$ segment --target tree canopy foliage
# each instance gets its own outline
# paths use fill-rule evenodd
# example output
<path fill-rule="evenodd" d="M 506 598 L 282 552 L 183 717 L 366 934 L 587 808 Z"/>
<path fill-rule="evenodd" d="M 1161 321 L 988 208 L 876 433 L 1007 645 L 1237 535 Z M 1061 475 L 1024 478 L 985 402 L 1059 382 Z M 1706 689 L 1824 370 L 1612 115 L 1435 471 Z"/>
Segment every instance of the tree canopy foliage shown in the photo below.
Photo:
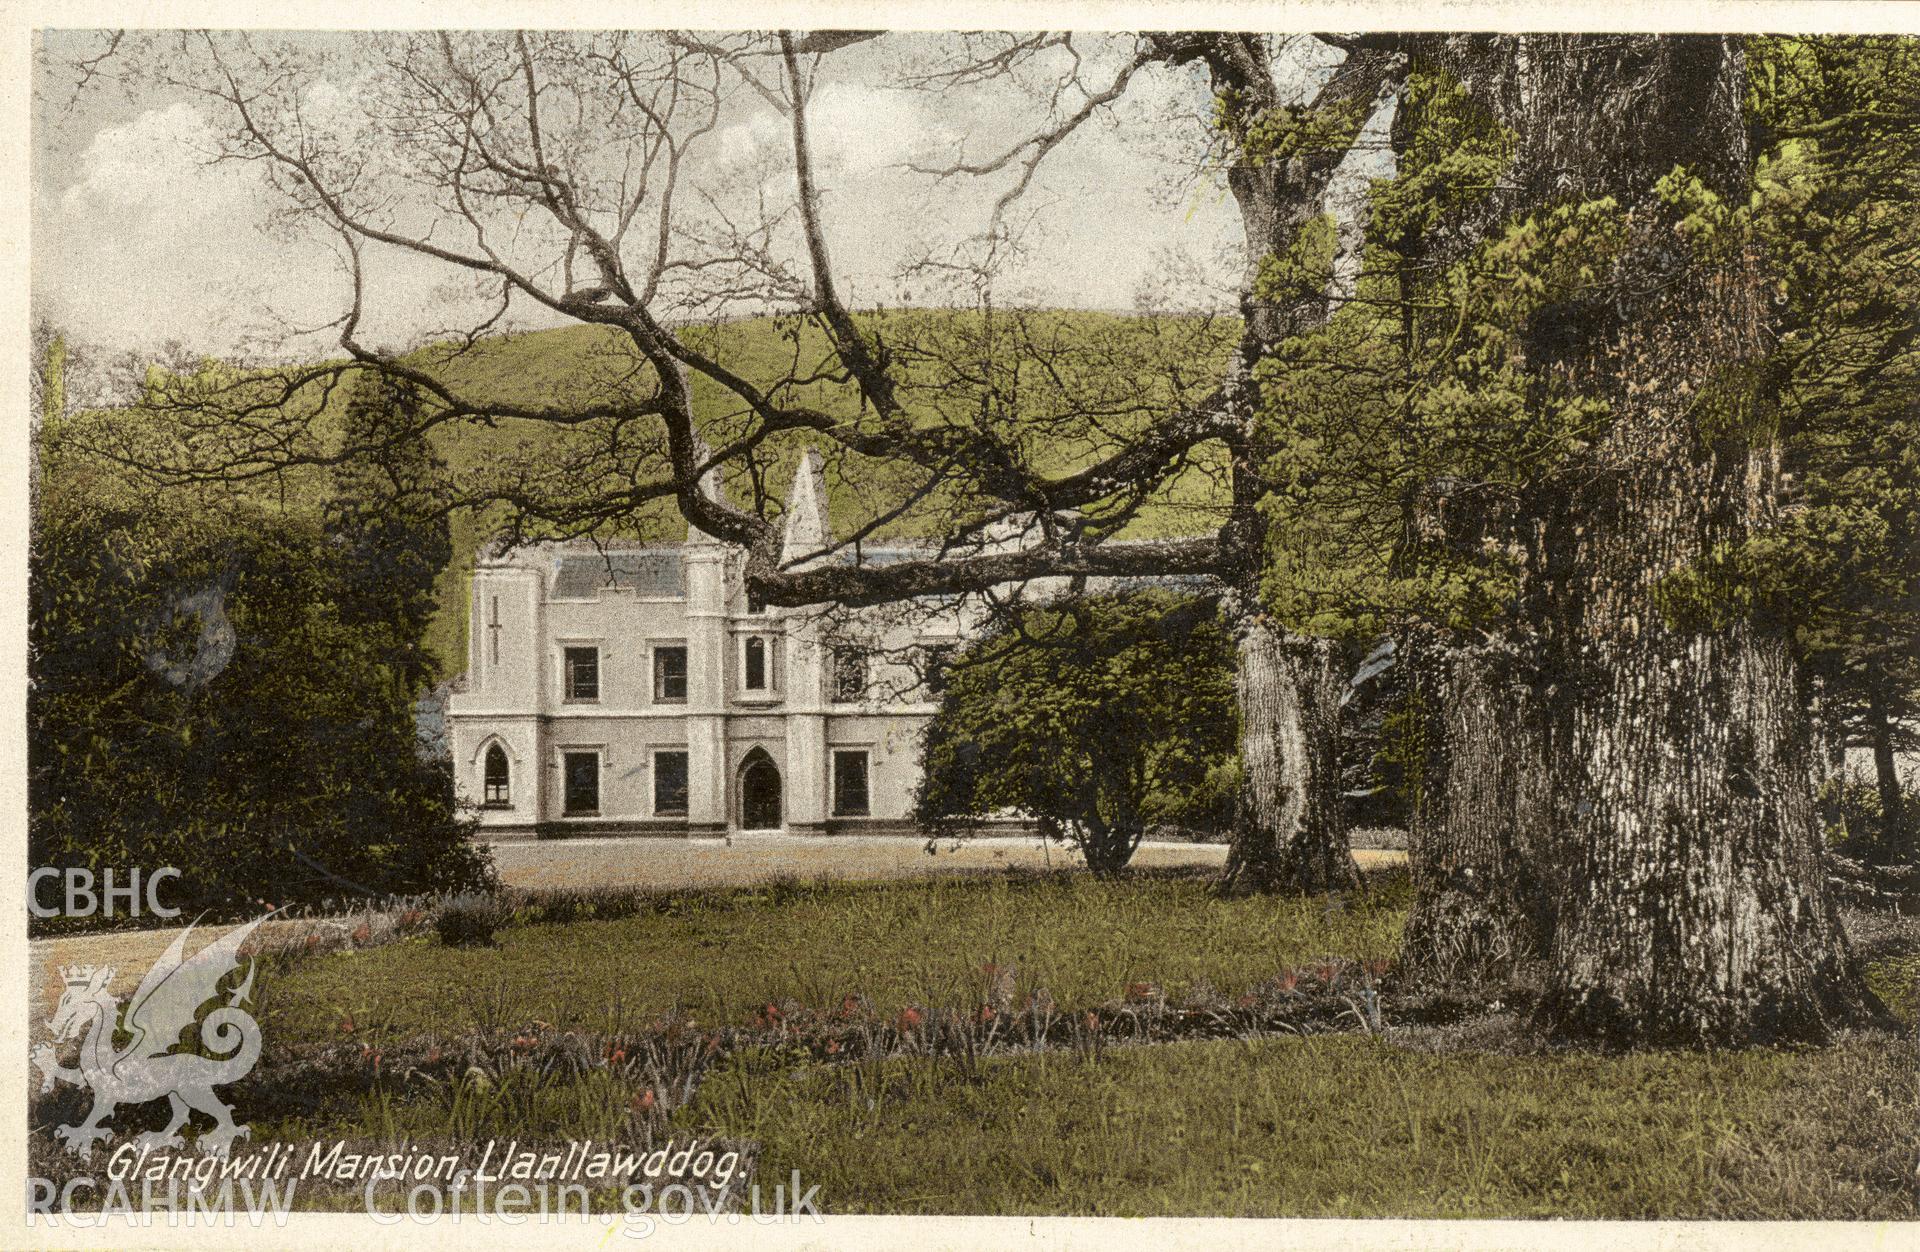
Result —
<path fill-rule="evenodd" d="M 1920 708 L 1920 45 L 1902 38 L 1757 39 L 1750 54 L 1749 110 L 1766 149 L 1762 187 L 1748 211 L 1773 278 L 1779 337 L 1767 368 L 1783 431 L 1789 474 L 1781 527 L 1740 557 L 1755 591 L 1793 616 L 1832 737 L 1874 748 L 1881 814 L 1878 836 L 1859 849 L 1875 860 L 1920 859 L 1920 814 L 1906 813 L 1892 764 L 1894 748 L 1915 746 L 1910 727 Z"/>
<path fill-rule="evenodd" d="M 456 805 L 450 773 L 422 749 L 414 705 L 437 674 L 421 643 L 430 586 L 446 555 L 445 520 L 368 478 L 356 483 L 355 503 L 320 516 L 177 491 L 142 500 L 87 497 L 67 478 L 58 425 L 42 431 L 40 472 L 60 488 L 45 495 L 36 518 L 29 603 L 29 844 L 35 866 L 177 867 L 185 907 L 246 912 L 257 906 L 452 889 L 486 881 L 488 858 L 470 840 L 471 822 Z M 378 426 L 403 399 L 376 382 L 353 400 L 352 421 Z M 388 486 L 407 483 L 414 470 L 393 466 L 383 473 Z"/>

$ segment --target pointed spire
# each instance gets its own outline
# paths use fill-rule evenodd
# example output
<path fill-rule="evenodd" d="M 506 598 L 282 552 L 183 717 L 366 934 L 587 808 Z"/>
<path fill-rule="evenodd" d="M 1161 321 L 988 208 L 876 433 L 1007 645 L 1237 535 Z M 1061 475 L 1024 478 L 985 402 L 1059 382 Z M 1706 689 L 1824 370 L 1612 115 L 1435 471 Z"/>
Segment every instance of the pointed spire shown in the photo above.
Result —
<path fill-rule="evenodd" d="M 810 553 L 816 552 L 831 543 L 823 461 L 816 449 L 808 447 L 801 456 L 792 485 L 785 502 L 785 516 L 781 562 L 789 565 Z"/>

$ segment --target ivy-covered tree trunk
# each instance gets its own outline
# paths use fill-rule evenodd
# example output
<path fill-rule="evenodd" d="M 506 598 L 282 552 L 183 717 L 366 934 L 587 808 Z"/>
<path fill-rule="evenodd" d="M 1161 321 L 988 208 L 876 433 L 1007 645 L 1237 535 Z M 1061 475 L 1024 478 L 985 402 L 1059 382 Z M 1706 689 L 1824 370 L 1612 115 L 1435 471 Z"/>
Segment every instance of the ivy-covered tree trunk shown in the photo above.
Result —
<path fill-rule="evenodd" d="M 1693 1043 L 1814 1038 L 1871 1010 L 1826 892 L 1813 796 L 1810 728 L 1786 631 L 1745 595 L 1727 559 L 1771 517 L 1778 474 L 1777 436 L 1757 389 L 1764 328 L 1756 259 L 1739 243 L 1720 249 L 1676 229 L 1679 214 L 1662 205 L 1654 184 L 1682 165 L 1706 194 L 1736 205 L 1747 195 L 1742 62 L 1738 41 L 1712 37 L 1517 36 L 1468 40 L 1456 73 L 1516 135 L 1507 221 L 1565 203 L 1613 201 L 1622 241 L 1612 262 L 1575 300 L 1544 307 L 1524 330 L 1528 376 L 1606 404 L 1591 444 L 1554 481 L 1552 496 L 1522 502 L 1518 532 L 1535 544 L 1518 596 L 1544 630 L 1543 685 L 1507 683 L 1509 706 L 1491 719 L 1502 732 L 1535 724 L 1527 702 L 1551 692 L 1543 775 L 1549 790 L 1543 843 L 1522 857 L 1545 887 L 1546 984 L 1537 1019 L 1558 1035 L 1620 1041 Z M 1472 739 L 1489 727 L 1457 706 L 1446 714 L 1452 769 L 1473 771 Z M 1446 840 L 1456 850 L 1475 838 L 1474 823 L 1449 812 Z M 1409 923 L 1415 936 L 1434 923 L 1430 911 Z M 1472 787 L 1447 780 L 1449 798 Z"/>
<path fill-rule="evenodd" d="M 1233 588 L 1221 601 L 1235 647 L 1237 696 L 1239 708 L 1241 780 L 1223 885 L 1228 891 L 1325 891 L 1359 884 L 1358 871 L 1351 852 L 1340 795 L 1341 696 L 1344 683 L 1335 642 L 1291 634 L 1261 605 L 1260 582 L 1264 565 L 1266 525 L 1257 503 L 1264 484 L 1254 465 L 1264 450 L 1251 438 L 1236 451 L 1234 522 L 1226 529 L 1226 565 Z"/>
<path fill-rule="evenodd" d="M 1402 941 L 1400 965 L 1409 977 L 1446 985 L 1499 985 L 1518 978 L 1538 984 L 1557 913 L 1546 837 L 1552 823 L 1551 716 L 1565 696 L 1548 682 L 1543 639 L 1525 620 L 1542 605 L 1516 603 L 1504 619 L 1460 629 L 1433 622 L 1408 626 L 1395 633 L 1407 679 L 1401 750 L 1412 774 L 1408 848 L 1415 893 Z M 1473 562 L 1491 548 L 1538 575 L 1543 547 L 1540 529 L 1521 524 L 1519 502 L 1496 485 L 1450 478 L 1423 485 L 1406 503 L 1413 558 Z M 1499 231 L 1506 206 L 1491 196 L 1454 206 L 1439 227 L 1392 240 L 1404 305 L 1401 323 L 1408 353 L 1416 352 L 1416 302 L 1452 268 Z M 1437 36 L 1410 40 L 1411 76 L 1477 87 L 1472 106 L 1496 124 L 1513 104 L 1517 40 L 1511 37 Z M 1392 137 L 1401 176 L 1431 180 L 1414 147 L 1422 129 L 1446 125 L 1430 115 L 1448 107 L 1410 89 L 1394 115 Z M 1453 118 L 1456 144 L 1464 128 Z"/>
<path fill-rule="evenodd" d="M 1222 532 L 1223 611 L 1237 648 L 1243 779 L 1224 884 L 1230 889 L 1318 891 L 1358 883 L 1339 797 L 1339 649 L 1333 641 L 1295 636 L 1268 615 L 1261 604 L 1268 527 L 1259 505 L 1266 488 L 1263 471 L 1274 450 L 1260 431 L 1259 363 L 1281 341 L 1324 322 L 1328 315 L 1332 233 L 1324 201 L 1330 181 L 1381 89 L 1403 65 L 1396 52 L 1371 48 L 1355 50 L 1304 110 L 1283 100 L 1266 44 L 1259 36 L 1168 34 L 1154 36 L 1171 63 L 1200 62 L 1208 71 L 1233 153 L 1226 179 L 1241 214 L 1246 262 L 1241 301 L 1245 327 L 1237 361 L 1225 385 L 1239 429 L 1228 442 L 1232 458 L 1232 516 Z M 1292 287 L 1264 282 L 1275 265 L 1306 277 Z"/>

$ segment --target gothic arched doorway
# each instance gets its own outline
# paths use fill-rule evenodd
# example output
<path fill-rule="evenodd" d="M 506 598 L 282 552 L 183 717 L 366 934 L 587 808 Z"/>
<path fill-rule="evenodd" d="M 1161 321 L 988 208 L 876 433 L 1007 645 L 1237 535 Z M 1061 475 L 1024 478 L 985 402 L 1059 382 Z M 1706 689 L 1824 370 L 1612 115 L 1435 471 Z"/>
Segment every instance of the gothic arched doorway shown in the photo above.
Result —
<path fill-rule="evenodd" d="M 782 780 L 778 769 L 764 749 L 755 748 L 747 756 L 740 771 L 740 827 L 744 830 L 766 830 L 780 828 L 782 815 Z"/>

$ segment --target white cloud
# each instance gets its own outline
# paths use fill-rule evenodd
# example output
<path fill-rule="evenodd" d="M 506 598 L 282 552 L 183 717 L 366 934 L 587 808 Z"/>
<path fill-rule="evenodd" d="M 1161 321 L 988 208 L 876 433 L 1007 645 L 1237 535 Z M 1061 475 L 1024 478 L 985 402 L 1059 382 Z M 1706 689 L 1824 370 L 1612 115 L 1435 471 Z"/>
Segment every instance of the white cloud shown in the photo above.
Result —
<path fill-rule="evenodd" d="M 222 350 L 263 323 L 263 304 L 281 305 L 294 318 L 314 318 L 333 285 L 313 273 L 316 258 L 296 242 L 268 240 L 259 229 L 266 219 L 267 194 L 255 165 L 211 163 L 218 136 L 206 116 L 189 103 L 177 102 L 100 129 L 67 170 L 43 168 L 35 222 L 34 301 L 81 339 L 132 347 L 176 338 L 209 350 Z"/>
<path fill-rule="evenodd" d="M 210 352 L 226 352 L 268 325 L 321 325 L 341 314 L 348 289 L 321 231 L 266 229 L 283 203 L 256 163 L 209 164 L 224 128 L 194 102 L 152 97 L 42 136 L 34 231 L 35 301 L 83 340 L 134 348 L 177 337 Z M 849 63 L 850 74 L 820 81 L 809 114 L 828 230 L 845 291 L 858 302 L 899 299 L 898 268 L 929 249 L 941 255 L 985 227 L 993 200 L 1017 178 L 1018 170 L 941 181 L 903 168 L 997 155 L 1046 120 L 1026 97 L 884 87 L 880 70 Z M 1138 283 L 1160 270 L 1162 246 L 1183 243 L 1202 256 L 1233 235 L 1232 204 L 1217 197 L 1164 194 L 1192 159 L 1188 110 L 1198 89 L 1182 75 L 1143 76 L 1126 107 L 1098 120 L 1051 154 L 1019 208 L 1042 219 L 1025 236 L 1030 249 L 1002 278 L 999 293 L 1066 305 L 1129 306 Z M 711 191 L 724 211 L 750 223 L 763 203 L 775 214 L 791 203 L 794 189 L 788 120 L 748 95 L 685 174 L 682 204 L 692 226 L 711 213 L 697 191 Z M 473 301 L 451 298 L 444 265 L 375 248 L 367 253 L 369 290 L 362 335 L 368 342 L 396 345 L 473 313 Z M 338 140 L 367 123 L 349 58 L 338 73 L 303 90 L 299 103 L 308 124 Z M 777 244 L 802 271 L 805 257 L 790 229 Z M 389 208 L 405 214 L 424 208 L 404 191 Z M 937 298 L 918 277 L 911 289 L 918 299 Z"/>
<path fill-rule="evenodd" d="M 119 228 L 163 228 L 185 217 L 198 219 L 223 214 L 250 195 L 238 169 L 208 165 L 217 137 L 204 115 L 190 104 L 181 101 L 163 109 L 148 110 L 127 123 L 102 129 L 79 157 L 76 179 L 60 198 L 60 212 L 89 220 L 108 218 Z"/>
<path fill-rule="evenodd" d="M 871 172 L 916 162 L 928 164 L 933 153 L 951 147 L 962 133 L 956 128 L 940 125 L 929 112 L 927 93 L 840 80 L 825 84 L 812 99 L 808 114 L 823 170 L 853 173 Z"/>
<path fill-rule="evenodd" d="M 779 118 L 769 111 L 759 111 L 742 121 L 726 127 L 718 135 L 717 158 L 721 165 L 731 168 L 760 166 L 770 155 L 784 155 L 788 132 Z"/>

